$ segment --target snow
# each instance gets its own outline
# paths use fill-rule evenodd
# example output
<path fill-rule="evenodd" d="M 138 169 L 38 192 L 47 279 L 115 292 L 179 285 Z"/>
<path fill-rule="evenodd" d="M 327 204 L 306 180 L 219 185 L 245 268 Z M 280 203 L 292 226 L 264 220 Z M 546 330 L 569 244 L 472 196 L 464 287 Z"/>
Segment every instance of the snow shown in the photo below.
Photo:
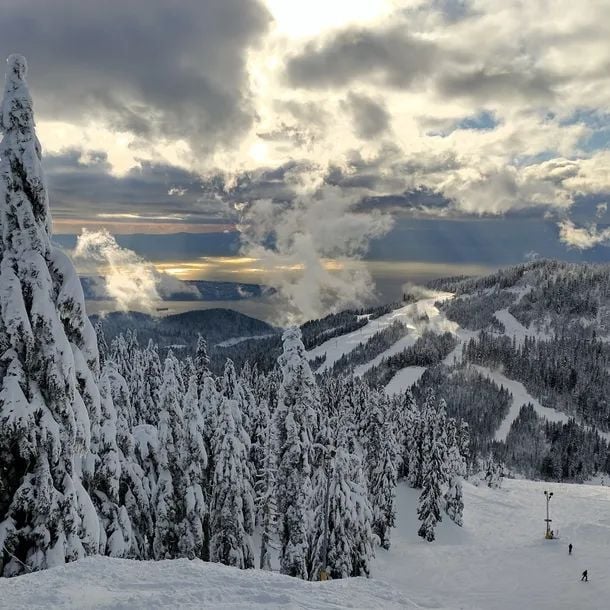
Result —
<path fill-rule="evenodd" d="M 508 415 L 502 422 L 495 435 L 495 441 L 505 441 L 513 421 L 518 417 L 521 406 L 528 403 L 532 404 L 537 415 L 553 422 L 558 422 L 567 423 L 569 419 L 569 415 L 548 407 L 541 405 L 539 401 L 530 395 L 522 383 L 508 378 L 498 371 L 492 371 L 491 369 L 477 365 L 472 365 L 477 371 L 491 379 L 497 384 L 509 390 L 512 395 L 512 400 Z M 610 433 L 597 431 L 604 438 L 610 441 Z M 585 429 L 590 429 L 587 425 Z"/>
<path fill-rule="evenodd" d="M 271 332 L 266 334 L 258 335 L 253 335 L 241 336 L 228 339 L 219 343 L 215 344 L 216 347 L 228 347 L 236 345 L 245 341 L 252 340 L 260 340 L 275 336 Z"/>
<path fill-rule="evenodd" d="M 464 526 L 460 528 L 445 517 L 437 529 L 437 540 L 430 544 L 418 538 L 416 509 L 419 492 L 400 483 L 397 490 L 398 519 L 389 552 L 378 548 L 371 579 L 361 578 L 312 583 L 264 571 L 239 569 L 187 559 L 153 562 L 94 557 L 34 574 L 0 580 L 0 606 L 16 610 L 52 608 L 65 609 L 110 609 L 201 608 L 230 609 L 245 608 L 360 609 L 429 608 L 495 610 L 529 609 L 534 610 L 598 610 L 606 607 L 610 594 L 610 581 L 606 573 L 610 560 L 610 488 L 597 485 L 577 485 L 506 479 L 501 490 L 464 483 Z M 544 540 L 545 511 L 544 489 L 554 492 L 549 511 L 560 540 Z M 579 582 L 583 569 L 589 570 L 589 583 Z M 574 544 L 573 556 L 568 555 L 567 544 Z"/>
<path fill-rule="evenodd" d="M 609 606 L 610 582 L 606 571 L 610 563 L 610 487 L 535 482 L 520 480 L 505 480 L 501 490 L 464 484 L 464 527 L 458 527 L 445 516 L 437 529 L 437 541 L 429 544 L 418 538 L 416 511 L 418 492 L 400 483 L 398 490 L 398 526 L 392 533 L 392 546 L 389 552 L 378 549 L 373 576 L 382 578 L 406 594 L 419 607 L 507 610 L 517 608 L 543 610 L 598 610 Z M 544 540 L 545 508 L 544 489 L 554 492 L 549 509 L 554 529 L 559 532 L 560 540 Z M 589 570 L 589 583 L 579 582 L 583 569 Z M 571 542 L 574 546 L 573 556 L 569 556 L 567 546 Z"/>
<path fill-rule="evenodd" d="M 414 328 L 409 328 L 409 334 L 408 334 L 397 341 L 386 350 L 368 362 L 357 366 L 354 370 L 354 375 L 360 377 L 369 369 L 380 364 L 382 360 L 398 353 L 413 345 L 416 341 L 419 335 L 414 332 Z"/>
<path fill-rule="evenodd" d="M 412 386 L 418 381 L 425 371 L 427 367 L 415 366 L 410 366 L 402 369 L 397 372 L 387 385 L 385 389 L 386 393 L 391 396 L 402 393 L 403 391 Z"/>
<path fill-rule="evenodd" d="M 504 334 L 510 337 L 515 337 L 517 344 L 521 345 L 527 337 L 534 335 L 534 333 L 530 333 L 506 308 L 495 312 L 494 317 L 505 326 L 505 330 Z"/>
<path fill-rule="evenodd" d="M 438 292 L 434 297 L 420 300 L 397 309 L 374 320 L 370 320 L 364 327 L 352 332 L 329 340 L 307 352 L 307 357 L 310 361 L 326 354 L 326 360 L 316 372 L 320 373 L 330 368 L 344 355 L 355 349 L 360 343 L 364 343 L 376 333 L 397 321 L 404 323 L 409 330 L 409 334 L 399 342 L 410 337 L 414 343 L 424 330 L 431 330 L 439 333 L 447 331 L 454 332 L 458 328 L 457 324 L 451 322 L 435 307 L 435 303 L 453 297 L 451 293 Z M 366 369 L 370 365 L 362 365 L 357 374 L 361 375 Z M 381 357 L 393 354 L 390 347 Z M 428 316 L 428 322 L 420 319 L 424 315 Z"/>
<path fill-rule="evenodd" d="M 254 570 L 243 570 L 197 560 L 178 559 L 155 562 L 92 557 L 78 562 L 18 578 L 3 580 L 0 584 L 1 606 L 14 610 L 61 609 L 83 610 L 96 608 L 115 609 L 176 609 L 181 608 L 226 610 L 246 608 L 255 609 L 292 608 L 326 610 L 345 608 L 380 609 L 417 608 L 403 595 L 390 588 L 383 581 L 361 578 L 312 583 L 266 571 Z"/>
<path fill-rule="evenodd" d="M 545 333 L 538 330 L 529 329 L 525 327 L 506 309 L 495 311 L 494 317 L 503 324 L 505 328 L 505 332 L 503 334 L 511 338 L 514 336 L 518 345 L 523 344 L 525 338 L 545 339 L 550 337 L 549 333 Z"/>

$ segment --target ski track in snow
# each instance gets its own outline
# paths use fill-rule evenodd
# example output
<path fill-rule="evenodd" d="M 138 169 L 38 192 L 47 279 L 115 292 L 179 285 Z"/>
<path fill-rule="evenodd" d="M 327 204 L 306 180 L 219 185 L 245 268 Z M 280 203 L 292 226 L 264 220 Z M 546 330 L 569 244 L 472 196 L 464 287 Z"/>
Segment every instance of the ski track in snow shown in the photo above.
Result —
<path fill-rule="evenodd" d="M 405 390 L 413 386 L 420 378 L 426 370 L 426 367 L 416 366 L 409 366 L 398 371 L 390 381 L 385 388 L 385 392 L 390 396 L 402 393 Z"/>
<path fill-rule="evenodd" d="M 534 409 L 538 415 L 552 422 L 558 422 L 567 423 L 570 416 L 564 413 L 548 407 L 541 405 L 539 401 L 530 395 L 522 383 L 506 377 L 501 373 L 479 365 L 470 365 L 479 372 L 510 391 L 512 395 L 512 400 L 509 412 L 496 432 L 495 437 L 495 441 L 505 441 L 514 420 L 518 417 L 521 406 L 529 402 L 533 405 Z M 598 431 L 599 435 L 610 442 L 610 433 Z M 592 429 L 585 425 L 585 429 Z"/>
<path fill-rule="evenodd" d="M 259 340 L 272 337 L 275 335 L 271 333 L 260 335 L 253 335 L 236 337 L 225 340 L 219 343 L 215 344 L 215 347 L 228 347 L 250 340 Z"/>
<path fill-rule="evenodd" d="M 505 332 L 503 334 L 509 337 L 513 337 L 514 336 L 518 345 L 523 345 L 525 338 L 546 339 L 550 338 L 550 334 L 539 331 L 529 329 L 524 326 L 506 309 L 495 311 L 494 317 L 503 324 L 505 328 Z"/>
<path fill-rule="evenodd" d="M 309 360 L 326 355 L 326 360 L 316 372 L 320 373 L 333 366 L 336 361 L 356 348 L 360 343 L 364 343 L 376 333 L 397 321 L 404 323 L 409 329 L 409 334 L 398 341 L 405 340 L 403 349 L 408 346 L 408 338 L 414 343 L 425 329 L 435 330 L 440 333 L 448 330 L 454 332 L 457 327 L 455 323 L 451 322 L 434 306 L 435 302 L 450 298 L 453 294 L 440 292 L 432 298 L 423 299 L 397 309 L 374 320 L 370 320 L 367 325 L 355 331 L 329 340 L 307 352 L 307 356 Z M 396 353 L 394 345 L 374 359 L 380 362 L 385 357 Z M 375 364 L 368 363 L 358 367 L 360 375 Z M 425 314 L 430 319 L 426 322 L 417 319 Z"/>

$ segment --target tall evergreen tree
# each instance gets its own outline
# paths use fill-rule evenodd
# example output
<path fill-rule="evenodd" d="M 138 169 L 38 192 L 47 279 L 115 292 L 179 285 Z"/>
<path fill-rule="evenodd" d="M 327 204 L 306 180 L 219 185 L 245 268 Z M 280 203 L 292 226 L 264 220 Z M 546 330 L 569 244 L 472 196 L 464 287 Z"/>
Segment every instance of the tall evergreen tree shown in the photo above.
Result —
<path fill-rule="evenodd" d="M 218 424 L 213 441 L 213 451 L 215 464 L 211 503 L 211 531 L 210 560 L 245 569 L 254 567 L 254 558 L 249 536 L 253 533 L 255 508 L 254 501 L 254 494 L 248 462 L 249 442 L 238 403 L 234 400 L 223 398 L 220 407 Z"/>
<path fill-rule="evenodd" d="M 276 421 L 279 448 L 278 459 L 277 491 L 278 511 L 280 516 L 279 531 L 281 545 L 280 556 L 281 573 L 308 579 L 307 559 L 310 554 L 308 538 L 310 500 L 313 496 L 311 479 L 315 437 L 320 404 L 318 389 L 307 360 L 299 328 L 290 328 L 283 334 L 283 352 L 278 361 L 282 372 L 282 380 L 279 391 Z"/>
<path fill-rule="evenodd" d="M 387 398 L 372 394 L 369 404 L 371 409 L 367 415 L 368 423 L 366 430 L 366 462 L 369 496 L 373 513 L 372 531 L 378 536 L 381 546 L 386 549 L 390 549 L 390 530 L 395 524 L 396 513 L 395 504 L 397 477 L 398 445 L 394 433 L 394 428 L 388 412 L 389 407 Z"/>
<path fill-rule="evenodd" d="M 446 465 L 447 487 L 444 495 L 445 507 L 445 512 L 449 515 L 450 519 L 460 526 L 463 524 L 463 507 L 464 509 L 462 486 L 462 478 L 466 473 L 466 465 L 465 460 L 461 454 L 459 449 L 458 428 L 455 419 L 450 418 L 447 423 L 447 458 Z"/>
<path fill-rule="evenodd" d="M 21 55 L 11 55 L 8 59 L 4 95 L 0 109 L 0 127 L 3 137 L 0 147 L 0 389 L 0 569 L 0 575 L 9 576 L 60 564 L 99 551 L 102 540 L 99 520 L 89 495 L 81 481 L 81 460 L 90 448 L 90 429 L 99 425 L 100 402 L 93 381 L 99 373 L 98 351 L 94 331 L 86 315 L 82 288 L 69 258 L 51 244 L 51 223 L 46 186 L 41 164 L 41 148 L 35 130 L 32 102 L 26 82 L 27 63 Z"/>
<path fill-rule="evenodd" d="M 204 439 L 203 418 L 200 411 L 197 393 L 197 379 L 194 373 L 190 379 L 183 406 L 185 427 L 184 434 L 185 447 L 181 453 L 183 458 L 182 473 L 185 480 L 185 497 L 181 500 L 184 504 L 184 515 L 180 546 L 182 555 L 191 558 L 202 558 L 208 554 L 203 548 L 210 542 L 205 538 L 204 529 L 204 520 L 208 509 L 205 497 L 207 460 L 207 452 Z"/>
<path fill-rule="evenodd" d="M 423 468 L 422 489 L 418 506 L 418 517 L 421 524 L 418 532 L 419 536 L 430 542 L 435 539 L 435 530 L 437 523 L 442 520 L 441 511 L 443 496 L 443 488 L 446 478 L 445 468 L 446 458 L 446 442 L 444 430 L 445 421 L 442 405 L 437 411 L 432 406 L 433 400 L 430 396 L 422 415 L 424 432 L 423 451 Z"/>

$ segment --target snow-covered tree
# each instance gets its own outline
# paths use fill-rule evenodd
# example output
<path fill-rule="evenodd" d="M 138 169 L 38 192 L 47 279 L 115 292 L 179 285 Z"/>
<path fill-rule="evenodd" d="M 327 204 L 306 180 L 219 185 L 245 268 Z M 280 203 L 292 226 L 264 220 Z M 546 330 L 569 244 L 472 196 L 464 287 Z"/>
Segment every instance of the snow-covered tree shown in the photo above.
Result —
<path fill-rule="evenodd" d="M 445 467 L 446 459 L 445 417 L 442 405 L 438 406 L 438 411 L 431 407 L 434 401 L 431 395 L 422 414 L 424 435 L 423 440 L 422 462 L 423 466 L 422 489 L 418 506 L 418 517 L 421 524 L 418 532 L 419 536 L 430 542 L 435 539 L 435 530 L 437 523 L 442 520 L 441 512 L 443 499 L 443 490 L 446 479 Z"/>
<path fill-rule="evenodd" d="M 184 433 L 185 446 L 181 450 L 183 460 L 182 469 L 182 474 L 185 480 L 184 514 L 180 544 L 181 554 L 190 558 L 202 558 L 207 554 L 203 547 L 209 543 L 204 537 L 204 521 L 207 511 L 207 506 L 205 498 L 207 459 L 207 452 L 204 439 L 204 427 L 203 418 L 200 411 L 197 393 L 197 378 L 194 373 L 190 379 L 183 407 L 185 428 Z"/>
<path fill-rule="evenodd" d="M 381 546 L 386 549 L 390 549 L 390 529 L 394 527 L 396 515 L 395 504 L 397 477 L 398 445 L 394 433 L 394 427 L 388 413 L 389 409 L 387 398 L 372 394 L 367 415 L 366 439 L 366 462 L 369 497 L 373 513 L 373 531 L 379 539 Z"/>
<path fill-rule="evenodd" d="M 282 376 L 275 419 L 277 430 L 278 448 L 277 501 L 280 518 L 279 531 L 281 546 L 280 555 L 281 573 L 308 579 L 307 558 L 310 554 L 308 539 L 310 501 L 313 496 L 311 482 L 314 444 L 320 400 L 317 386 L 307 360 L 299 328 L 290 328 L 283 334 L 283 352 L 279 359 Z"/>
<path fill-rule="evenodd" d="M 373 533 L 371 528 L 373 517 L 366 487 L 366 482 L 359 455 L 350 451 L 349 428 L 343 428 L 335 432 L 337 447 L 329 446 L 325 458 L 325 463 L 324 474 L 325 484 L 316 487 L 324 492 L 317 498 L 313 525 L 316 562 L 310 578 L 317 578 L 321 569 L 327 570 L 332 578 L 346 578 L 352 576 L 368 576 L 370 572 L 370 562 L 373 556 Z"/>
<path fill-rule="evenodd" d="M 100 389 L 102 412 L 102 420 L 101 431 L 96 454 L 97 462 L 92 486 L 93 500 L 101 519 L 105 536 L 103 550 L 105 554 L 115 557 L 128 557 L 132 551 L 132 529 L 128 511 L 121 502 L 120 491 L 124 458 L 117 443 L 117 413 L 112 398 L 110 380 L 104 369 L 100 378 Z"/>
<path fill-rule="evenodd" d="M 210 512 L 211 529 L 210 560 L 245 569 L 254 567 L 254 557 L 249 537 L 253 533 L 255 508 L 254 501 L 254 494 L 248 462 L 249 440 L 243 424 L 242 414 L 236 401 L 223 397 L 219 412 L 218 427 L 215 432 L 213 441 L 214 471 Z"/>
<path fill-rule="evenodd" d="M 458 434 L 458 428 L 455 419 L 450 418 L 447 423 L 447 454 L 446 463 L 447 487 L 444 495 L 445 507 L 445 511 L 452 521 L 461 526 L 463 523 L 463 507 L 464 509 L 462 486 L 462 479 L 466 473 L 466 465 L 464 457 L 460 453 Z"/>
<path fill-rule="evenodd" d="M 11 55 L 8 59 L 4 95 L 0 109 L 0 129 L 3 135 L 0 154 L 0 465 L 0 575 L 9 576 L 57 565 L 100 550 L 102 536 L 99 520 L 88 492 L 82 484 L 81 470 L 93 461 L 83 459 L 90 451 L 91 428 L 99 429 L 100 400 L 95 381 L 99 373 L 98 352 L 94 329 L 87 318 L 81 284 L 70 260 L 51 244 L 51 223 L 46 186 L 41 164 L 41 148 L 35 130 L 32 102 L 26 82 L 27 63 L 21 55 Z"/>
<path fill-rule="evenodd" d="M 180 368 L 179 363 L 170 351 L 165 361 L 162 386 L 160 392 L 160 408 L 158 432 L 158 473 L 155 502 L 156 509 L 155 513 L 156 519 L 153 546 L 154 558 L 159 559 L 178 557 L 181 553 L 180 544 L 182 516 L 181 505 L 184 501 L 184 489 L 182 484 L 184 480 L 183 465 L 184 435 L 185 425 L 181 402 L 181 392 L 179 378 Z"/>
<path fill-rule="evenodd" d="M 256 472 L 255 483 L 257 522 L 261 529 L 261 544 L 259 564 L 260 569 L 271 570 L 270 560 L 271 542 L 277 531 L 277 523 L 278 519 L 276 498 L 277 458 L 277 444 L 275 436 L 275 430 L 272 420 L 268 417 L 266 429 L 260 434 L 264 439 L 261 462 L 263 466 Z"/>

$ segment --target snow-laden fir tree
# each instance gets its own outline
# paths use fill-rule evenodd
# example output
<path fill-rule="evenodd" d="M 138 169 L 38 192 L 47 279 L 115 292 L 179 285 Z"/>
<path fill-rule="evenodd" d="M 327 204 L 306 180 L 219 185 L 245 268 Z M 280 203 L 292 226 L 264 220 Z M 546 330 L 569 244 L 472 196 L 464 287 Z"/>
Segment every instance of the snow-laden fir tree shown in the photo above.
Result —
<path fill-rule="evenodd" d="M 227 359 L 224 366 L 223 375 L 221 382 L 221 392 L 227 399 L 236 401 L 242 416 L 243 426 L 250 437 L 251 430 L 251 422 L 250 418 L 253 407 L 252 403 L 254 399 L 250 388 L 246 387 L 243 378 L 236 373 L 234 364 L 231 359 Z"/>
<path fill-rule="evenodd" d="M 429 395 L 422 413 L 423 440 L 422 463 L 422 489 L 418 506 L 418 518 L 421 524 L 418 532 L 419 536 L 430 542 L 435 539 L 435 530 L 437 523 L 442 520 L 441 514 L 443 499 L 443 491 L 446 480 L 445 466 L 446 460 L 446 438 L 444 429 L 445 423 L 444 409 L 442 404 L 438 405 L 432 395 Z"/>
<path fill-rule="evenodd" d="M 100 389 L 102 413 L 102 423 L 96 453 L 97 462 L 92 488 L 93 499 L 103 526 L 104 537 L 102 550 L 108 555 L 114 557 L 128 557 L 132 551 L 132 527 L 128 512 L 120 498 L 120 488 L 122 476 L 122 467 L 125 460 L 117 444 L 117 412 L 113 401 L 109 377 L 104 369 L 99 381 Z"/>
<path fill-rule="evenodd" d="M 181 402 L 182 394 L 178 377 L 180 373 L 180 366 L 178 361 L 170 350 L 164 365 L 163 383 L 160 392 L 160 406 L 158 433 L 158 471 L 155 501 L 155 529 L 153 545 L 153 552 L 155 559 L 167 559 L 181 556 L 180 546 L 182 515 L 181 505 L 184 501 L 184 488 L 181 484 L 184 480 L 183 465 L 184 435 L 185 425 Z"/>
<path fill-rule="evenodd" d="M 424 429 L 423 412 L 417 409 L 413 409 L 408 412 L 405 434 L 404 457 L 404 467 L 410 486 L 414 488 L 421 488 L 423 481 L 423 467 Z"/>
<path fill-rule="evenodd" d="M 488 487 L 496 489 L 501 487 L 502 485 L 504 474 L 503 466 L 494 459 L 493 455 L 490 454 L 485 463 L 485 480 Z"/>
<path fill-rule="evenodd" d="M 369 401 L 369 411 L 366 417 L 367 423 L 365 430 L 366 463 L 369 497 L 373 514 L 372 529 L 379 539 L 380 545 L 386 549 L 390 549 L 390 529 L 395 526 L 396 510 L 395 505 L 397 478 L 398 444 L 395 437 L 394 428 L 389 413 L 389 402 L 387 397 L 371 393 Z"/>
<path fill-rule="evenodd" d="M 257 520 L 261 530 L 261 545 L 259 563 L 259 568 L 265 570 L 271 570 L 271 561 L 272 540 L 277 532 L 277 524 L 278 520 L 276 496 L 277 460 L 277 444 L 275 436 L 275 428 L 270 417 L 263 435 L 264 439 L 262 462 L 262 467 L 257 473 L 255 484 Z M 262 403 L 266 409 L 266 401 Z"/>
<path fill-rule="evenodd" d="M 210 370 L 210 360 L 207 349 L 207 343 L 203 336 L 199 333 L 196 348 L 194 362 L 195 369 L 197 378 L 197 382 L 199 394 L 202 392 L 204 379 L 207 377 L 212 377 L 212 374 Z"/>
<path fill-rule="evenodd" d="M 359 454 L 350 451 L 350 428 L 341 428 L 332 435 L 336 437 L 336 447 L 329 446 L 330 452 L 327 456 L 324 472 L 327 484 L 318 486 L 325 491 L 320 496 L 316 506 L 314 523 L 315 535 L 316 564 L 312 578 L 318 578 L 320 569 L 327 569 L 331 578 L 346 578 L 352 576 L 368 576 L 370 572 L 370 562 L 374 556 L 373 547 L 373 535 L 371 527 L 373 517 Z"/>
<path fill-rule="evenodd" d="M 218 426 L 214 434 L 212 449 L 214 457 L 214 467 L 210 513 L 211 533 L 210 560 L 243 569 L 254 567 L 254 557 L 250 539 L 254 529 L 254 516 L 255 510 L 254 493 L 248 461 L 249 440 L 243 424 L 243 416 L 236 401 L 223 397 L 219 411 Z"/>
<path fill-rule="evenodd" d="M 140 407 L 138 417 L 138 423 L 157 425 L 159 412 L 158 407 L 160 400 L 160 391 L 162 383 L 162 367 L 157 345 L 156 346 L 151 339 L 139 359 L 143 369 L 142 380 L 142 389 Z"/>
<path fill-rule="evenodd" d="M 463 524 L 463 507 L 464 509 L 462 486 L 462 479 L 466 473 L 466 464 L 464 459 L 460 452 L 458 434 L 458 427 L 455 419 L 451 418 L 447 421 L 447 432 L 446 436 L 447 440 L 446 471 L 447 482 L 446 489 L 444 496 L 445 506 L 445 511 L 451 520 L 460 526 Z"/>
<path fill-rule="evenodd" d="M 50 243 L 51 225 L 46 187 L 41 164 L 41 149 L 35 130 L 32 102 L 26 82 L 27 63 L 21 55 L 11 55 L 8 60 L 4 94 L 0 110 L 0 128 L 3 135 L 0 152 L 0 465 L 0 575 L 9 576 L 53 566 L 99 551 L 102 540 L 99 520 L 89 495 L 81 481 L 81 465 L 90 466 L 94 460 L 82 461 L 90 448 L 90 430 L 99 430 L 100 399 L 94 381 L 99 373 L 98 351 L 94 331 L 87 317 L 80 283 L 70 260 Z M 91 481 L 93 473 L 85 475 Z"/>
<path fill-rule="evenodd" d="M 138 559 L 148 559 L 152 556 L 151 543 L 154 535 L 152 506 L 154 481 L 145 474 L 140 457 L 136 449 L 136 443 L 127 420 L 126 414 L 130 413 L 130 396 L 125 379 L 121 376 L 112 360 L 107 360 L 103 369 L 100 384 L 103 399 L 105 395 L 105 387 L 104 376 L 108 381 L 111 397 L 116 413 L 116 443 L 121 461 L 118 505 L 126 508 L 131 526 L 131 549 L 128 556 Z"/>
<path fill-rule="evenodd" d="M 203 548 L 209 543 L 205 538 L 204 523 L 207 511 L 207 505 L 205 497 L 206 484 L 207 452 L 204 439 L 204 427 L 203 418 L 200 411 L 197 390 L 197 378 L 194 373 L 190 379 L 183 407 L 185 430 L 183 436 L 185 444 L 181 452 L 183 456 L 182 472 L 185 482 L 185 496 L 182 500 L 184 504 L 184 513 L 180 544 L 181 555 L 191 558 L 202 558 L 208 554 Z"/>
<path fill-rule="evenodd" d="M 208 457 L 206 469 L 204 475 L 205 483 L 204 494 L 208 508 L 211 504 L 212 488 L 215 466 L 215 456 L 213 450 L 213 435 L 218 426 L 219 413 L 222 396 L 218 391 L 216 381 L 210 373 L 198 377 L 199 408 L 203 421 L 203 438 Z M 209 542 L 211 538 L 210 510 L 205 513 L 203 525 L 205 543 L 203 560 L 209 560 Z"/>
<path fill-rule="evenodd" d="M 308 580 L 307 560 L 311 553 L 308 537 L 310 526 L 310 504 L 313 494 L 311 478 L 314 453 L 314 442 L 320 405 L 318 389 L 307 359 L 299 328 L 292 327 L 283 333 L 283 352 L 278 361 L 282 376 L 275 419 L 277 431 L 278 451 L 277 497 L 280 520 L 278 526 L 281 546 L 280 553 L 280 568 L 282 573 Z"/>

